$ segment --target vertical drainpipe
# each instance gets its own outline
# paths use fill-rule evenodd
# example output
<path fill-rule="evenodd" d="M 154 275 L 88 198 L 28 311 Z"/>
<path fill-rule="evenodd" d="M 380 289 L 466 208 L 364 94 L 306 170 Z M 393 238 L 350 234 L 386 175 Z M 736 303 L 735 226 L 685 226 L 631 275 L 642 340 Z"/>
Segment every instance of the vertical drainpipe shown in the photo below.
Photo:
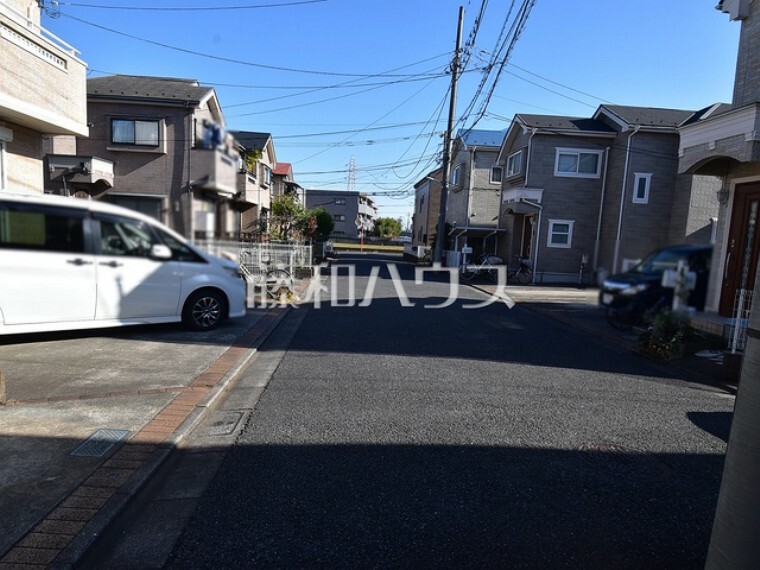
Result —
<path fill-rule="evenodd" d="M 627 141 L 625 167 L 622 180 L 620 206 L 618 224 L 616 236 L 615 247 L 613 262 L 612 273 L 617 273 L 618 261 L 620 250 L 624 209 L 626 194 L 626 190 L 630 158 L 631 144 L 631 139 L 640 130 L 640 125 L 636 125 L 633 131 L 629 136 Z"/>
<path fill-rule="evenodd" d="M 537 208 L 539 212 L 537 222 L 535 226 L 533 236 L 534 242 L 533 265 L 532 282 L 535 282 L 535 277 L 538 270 L 538 262 L 540 242 L 540 232 L 543 210 L 543 206 L 537 203 L 533 203 L 522 199 L 521 201 Z M 533 127 L 528 141 L 526 162 L 525 169 L 525 180 L 524 185 L 526 189 L 529 184 L 530 166 L 532 151 L 532 140 L 539 128 Z M 525 219 L 523 215 L 523 223 L 525 223 Z M 521 234 L 521 240 L 523 239 Z"/>
<path fill-rule="evenodd" d="M 187 208 L 187 228 L 188 232 L 187 237 L 191 240 L 195 239 L 194 231 L 193 198 L 193 189 L 191 185 L 192 179 L 191 162 L 194 143 L 194 116 L 190 113 L 188 116 L 188 132 L 187 132 L 189 144 L 187 156 L 187 169 L 188 180 L 187 201 L 186 210 Z M 190 109 L 190 102 L 186 101 L 186 109 Z"/>
<path fill-rule="evenodd" d="M 603 216 L 603 209 L 608 173 L 608 160 L 610 147 L 606 147 L 604 155 L 604 168 L 598 216 L 596 238 L 594 247 L 593 264 L 594 271 L 597 271 L 601 237 L 601 232 Z"/>
<path fill-rule="evenodd" d="M 477 146 L 473 146 L 470 152 L 468 179 L 468 187 L 465 225 L 469 229 L 472 209 L 473 191 L 473 177 L 474 171 L 475 153 L 477 149 Z M 465 239 L 464 245 L 468 246 L 468 236 L 466 231 L 464 235 Z"/>

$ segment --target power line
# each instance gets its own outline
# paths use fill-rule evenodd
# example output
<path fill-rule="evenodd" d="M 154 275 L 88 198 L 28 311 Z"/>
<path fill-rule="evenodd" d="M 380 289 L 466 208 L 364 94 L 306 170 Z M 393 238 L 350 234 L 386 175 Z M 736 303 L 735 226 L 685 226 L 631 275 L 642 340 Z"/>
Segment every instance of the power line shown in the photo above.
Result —
<path fill-rule="evenodd" d="M 178 52 L 223 62 L 269 70 L 325 76 L 362 78 L 385 77 L 398 77 L 405 78 L 409 75 L 375 74 L 364 74 L 311 70 L 270 65 L 214 55 L 172 45 L 138 36 L 117 30 L 63 13 L 59 14 L 64 17 L 92 27 L 148 44 L 153 45 Z"/>
<path fill-rule="evenodd" d="M 325 2 L 328 0 L 297 0 L 290 2 L 267 4 L 232 6 L 192 7 L 159 7 L 113 6 L 94 4 L 90 4 L 71 2 L 60 2 L 55 0 L 50 3 L 54 6 L 61 6 L 100 9 L 142 11 L 156 11 L 179 12 L 184 11 L 188 12 L 195 11 L 225 11 L 244 10 L 287 7 Z"/>

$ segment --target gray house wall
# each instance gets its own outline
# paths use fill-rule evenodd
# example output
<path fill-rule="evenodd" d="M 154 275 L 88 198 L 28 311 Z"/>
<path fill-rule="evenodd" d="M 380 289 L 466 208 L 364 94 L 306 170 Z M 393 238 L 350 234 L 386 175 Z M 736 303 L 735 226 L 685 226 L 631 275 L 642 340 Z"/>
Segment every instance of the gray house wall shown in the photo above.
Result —
<path fill-rule="evenodd" d="M 501 204 L 501 226 L 506 232 L 499 237 L 499 254 L 510 260 L 522 252 L 523 223 L 532 219 L 536 224 L 531 255 L 536 260 L 535 282 L 577 282 L 583 259 L 584 280 L 589 283 L 613 271 L 619 271 L 657 248 L 677 243 L 710 241 L 717 209 L 714 178 L 678 174 L 679 135 L 673 126 L 626 128 L 600 111 L 596 126 L 577 120 L 562 122 L 561 118 L 536 116 L 520 117 L 521 124 L 545 126 L 511 130 L 500 156 L 502 167 L 515 151 L 524 149 L 520 175 L 504 179 L 502 191 L 504 199 L 511 201 Z M 555 176 L 555 168 L 558 148 L 586 150 L 600 153 L 600 171 L 598 177 Z M 570 248 L 549 245 L 550 222 L 554 221 L 572 222 L 572 239 Z M 617 108 L 634 116 L 641 115 L 655 124 L 660 115 L 665 121 L 687 112 L 639 108 Z M 513 201 L 523 189 L 528 193 L 542 190 L 540 212 Z M 644 203 L 634 202 L 636 174 L 651 175 L 648 197 Z M 568 123 L 576 124 L 578 130 L 570 132 Z"/>
<path fill-rule="evenodd" d="M 468 209 L 469 225 L 482 226 L 495 226 L 498 221 L 498 211 L 500 200 L 500 192 L 501 184 L 491 182 L 492 169 L 496 164 L 499 149 L 489 150 L 480 150 L 474 149 L 471 154 L 472 158 L 472 166 L 470 180 L 470 195 Z"/>
<path fill-rule="evenodd" d="M 446 212 L 446 221 L 455 226 L 463 226 L 467 225 L 469 201 L 469 188 L 470 166 L 469 153 L 461 149 L 461 145 L 456 145 L 453 153 L 450 170 L 452 174 L 458 169 L 458 185 L 448 184 L 448 192 Z"/>
<path fill-rule="evenodd" d="M 576 279 L 580 268 L 582 256 L 587 255 L 590 264 L 594 251 L 600 199 L 604 172 L 602 163 L 599 178 L 560 177 L 554 175 L 557 148 L 569 148 L 596 151 L 603 150 L 598 139 L 591 138 L 536 134 L 531 141 L 531 155 L 528 175 L 529 187 L 543 189 L 541 220 L 534 239 L 538 252 L 537 279 L 549 281 L 566 281 Z M 572 244 L 570 248 L 548 247 L 550 220 L 564 220 L 573 222 Z"/>
<path fill-rule="evenodd" d="M 668 241 L 673 244 L 682 243 L 708 243 L 715 238 L 717 218 L 719 206 L 717 194 L 723 184 L 719 177 L 704 175 L 678 175 L 674 191 L 671 222 L 671 230 Z"/>
<path fill-rule="evenodd" d="M 114 188 L 108 192 L 113 195 L 125 194 L 140 196 L 154 197 L 161 200 L 162 221 L 185 236 L 190 234 L 190 209 L 185 194 L 189 182 L 188 171 L 189 150 L 193 139 L 192 116 L 186 110 L 169 107 L 147 107 L 138 104 L 118 103 L 104 103 L 90 101 L 88 108 L 88 120 L 92 125 L 89 138 L 77 139 L 78 153 L 96 155 L 114 162 Z M 121 117 L 155 119 L 163 121 L 165 132 L 164 146 L 157 149 L 138 150 L 109 148 L 111 119 Z"/>
<path fill-rule="evenodd" d="M 346 191 L 318 190 L 310 189 L 306 191 L 306 205 L 307 209 L 312 209 L 321 207 L 333 217 L 334 224 L 333 235 L 344 235 L 350 237 L 359 237 L 359 232 L 356 226 L 356 221 L 359 215 L 359 193 Z M 338 204 L 335 200 L 345 200 L 345 204 Z"/>
<path fill-rule="evenodd" d="M 458 144 L 453 155 L 451 170 L 459 169 L 459 185 L 450 185 L 450 190 L 447 202 L 447 221 L 456 227 L 473 226 L 495 226 L 500 198 L 500 183 L 491 183 L 491 168 L 497 164 L 498 148 L 492 147 L 481 147 L 463 148 Z"/>

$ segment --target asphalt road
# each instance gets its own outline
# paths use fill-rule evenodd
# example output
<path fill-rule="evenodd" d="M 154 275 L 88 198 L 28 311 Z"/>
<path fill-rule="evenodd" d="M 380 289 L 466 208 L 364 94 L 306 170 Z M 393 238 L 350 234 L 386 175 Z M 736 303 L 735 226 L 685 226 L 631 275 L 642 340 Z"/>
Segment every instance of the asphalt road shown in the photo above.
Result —
<path fill-rule="evenodd" d="M 357 266 L 356 304 L 345 301 L 350 286 L 345 276 L 336 280 L 344 306 L 333 306 L 327 291 L 319 308 L 302 306 L 288 317 L 300 321 L 286 346 L 261 347 L 277 353 L 268 381 L 236 442 L 219 462 L 220 467 L 199 501 L 165 566 L 178 568 L 703 568 L 718 492 L 733 400 L 718 393 L 694 389 L 638 356 L 520 307 L 494 303 L 477 310 L 463 306 L 487 300 L 487 295 L 463 286 L 455 303 L 441 310 L 423 307 L 447 301 L 450 285 L 434 279 L 415 286 L 412 265 L 397 266 L 411 307 L 404 307 L 382 259 L 359 256 L 340 260 Z M 383 266 L 369 306 L 359 307 L 376 264 Z"/>

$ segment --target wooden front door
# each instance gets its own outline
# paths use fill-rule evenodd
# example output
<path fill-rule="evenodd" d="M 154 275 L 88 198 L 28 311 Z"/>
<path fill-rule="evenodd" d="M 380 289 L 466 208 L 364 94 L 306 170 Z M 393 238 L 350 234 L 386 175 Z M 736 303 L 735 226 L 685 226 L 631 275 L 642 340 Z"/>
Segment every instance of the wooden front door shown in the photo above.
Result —
<path fill-rule="evenodd" d="M 736 186 L 727 247 L 727 254 L 724 261 L 719 311 L 722 316 L 729 317 L 733 316 L 734 305 L 737 297 L 737 292 L 741 289 L 753 290 L 760 248 L 760 231 L 758 231 L 758 218 L 760 218 L 760 183 L 751 183 Z"/>

